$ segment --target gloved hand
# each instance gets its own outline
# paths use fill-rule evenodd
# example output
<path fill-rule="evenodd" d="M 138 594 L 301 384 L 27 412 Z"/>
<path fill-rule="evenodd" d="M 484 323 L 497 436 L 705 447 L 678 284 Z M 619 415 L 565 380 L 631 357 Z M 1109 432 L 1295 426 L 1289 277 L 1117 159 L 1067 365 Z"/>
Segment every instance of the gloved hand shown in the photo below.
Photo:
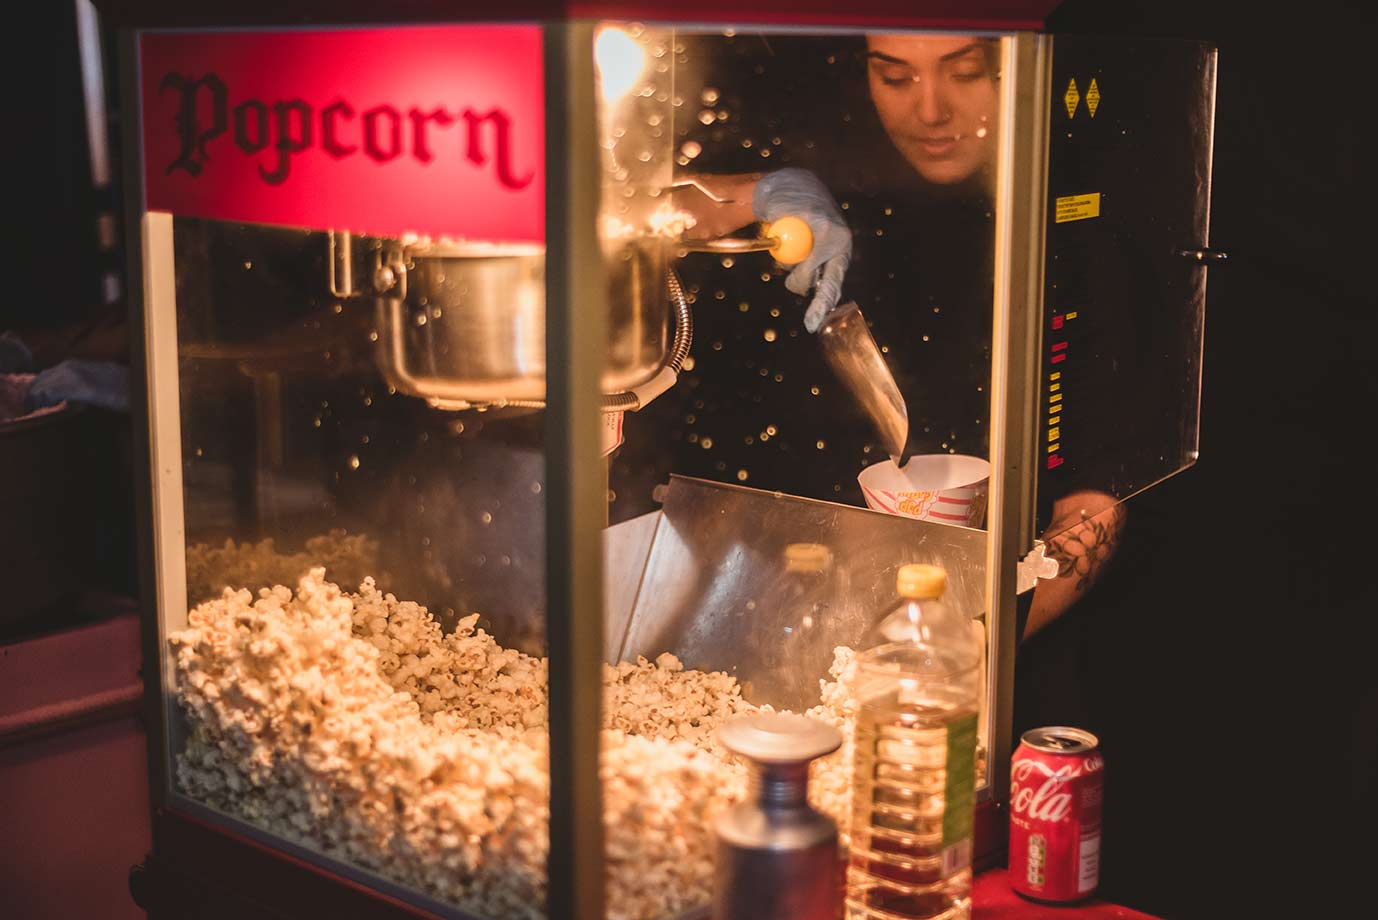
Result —
<path fill-rule="evenodd" d="M 30 412 L 60 403 L 65 400 L 122 412 L 129 411 L 129 368 L 115 362 L 78 359 L 68 359 L 37 374 L 30 385 L 25 401 L 25 408 Z"/>
<path fill-rule="evenodd" d="M 790 215 L 802 218 L 809 226 L 814 238 L 813 252 L 790 272 L 786 279 L 786 287 L 795 294 L 804 295 L 814 288 L 814 296 L 805 313 L 804 324 L 809 333 L 817 332 L 840 299 L 843 278 L 849 265 L 852 251 L 852 234 L 830 192 L 816 175 L 805 169 L 787 168 L 769 174 L 758 181 L 753 194 L 753 211 L 758 220 L 771 221 Z"/>
<path fill-rule="evenodd" d="M 30 371 L 32 367 L 32 354 L 27 345 L 17 336 L 11 332 L 0 332 L 0 373 L 21 373 Z"/>

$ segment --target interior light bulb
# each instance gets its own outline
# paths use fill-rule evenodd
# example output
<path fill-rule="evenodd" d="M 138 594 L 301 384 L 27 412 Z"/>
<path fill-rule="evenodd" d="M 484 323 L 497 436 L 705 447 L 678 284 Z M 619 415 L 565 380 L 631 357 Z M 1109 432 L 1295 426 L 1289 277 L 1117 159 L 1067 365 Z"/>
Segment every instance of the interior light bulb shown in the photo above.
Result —
<path fill-rule="evenodd" d="M 640 44 L 619 28 L 606 28 L 600 31 L 595 41 L 595 61 L 600 75 L 601 89 L 604 100 L 611 102 L 619 100 L 631 90 L 641 76 L 646 63 L 645 54 Z"/>

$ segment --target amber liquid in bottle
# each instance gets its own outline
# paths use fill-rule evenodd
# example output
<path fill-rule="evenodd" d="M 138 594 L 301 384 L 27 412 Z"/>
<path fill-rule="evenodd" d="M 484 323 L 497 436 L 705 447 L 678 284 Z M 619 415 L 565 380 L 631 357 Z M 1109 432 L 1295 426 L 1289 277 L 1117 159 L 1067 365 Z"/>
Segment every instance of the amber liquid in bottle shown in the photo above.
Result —
<path fill-rule="evenodd" d="M 953 739 L 974 731 L 976 709 L 934 699 L 902 700 L 902 691 L 863 701 L 857 718 L 851 839 L 845 915 L 850 920 L 964 920 L 970 916 L 971 877 L 971 836 L 954 840 L 950 818 L 945 836 L 945 817 L 949 805 L 957 809 L 973 807 L 967 793 L 962 801 L 949 803 L 949 766 L 965 769 L 971 765 L 968 757 L 952 756 Z"/>

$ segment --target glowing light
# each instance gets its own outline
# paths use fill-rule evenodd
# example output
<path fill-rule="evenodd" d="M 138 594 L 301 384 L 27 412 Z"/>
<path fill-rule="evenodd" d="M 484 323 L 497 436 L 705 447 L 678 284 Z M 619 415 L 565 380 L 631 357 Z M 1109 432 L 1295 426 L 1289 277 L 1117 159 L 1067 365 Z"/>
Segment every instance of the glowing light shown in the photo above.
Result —
<path fill-rule="evenodd" d="M 644 69 L 646 60 L 644 51 L 636 41 L 620 29 L 606 28 L 599 33 L 595 41 L 595 61 L 599 72 L 603 99 L 609 102 L 615 102 L 625 96 L 638 81 Z"/>

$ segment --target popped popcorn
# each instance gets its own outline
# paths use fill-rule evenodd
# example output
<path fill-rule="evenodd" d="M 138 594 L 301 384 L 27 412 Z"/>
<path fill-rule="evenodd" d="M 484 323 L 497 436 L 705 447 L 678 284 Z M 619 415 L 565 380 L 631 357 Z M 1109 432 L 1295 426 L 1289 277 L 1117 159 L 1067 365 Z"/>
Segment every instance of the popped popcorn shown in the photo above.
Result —
<path fill-rule="evenodd" d="M 189 736 L 176 764 L 177 783 L 191 796 L 300 844 L 365 867 L 483 916 L 543 917 L 548 840 L 547 661 L 502 647 L 468 615 L 447 635 L 424 607 L 380 591 L 372 578 L 364 578 L 357 593 L 344 593 L 318 565 L 302 576 L 295 590 L 280 586 L 225 591 L 189 612 L 187 628 L 169 636 Z M 716 727 L 735 714 L 762 711 L 744 699 L 734 677 L 688 669 L 669 653 L 604 667 L 604 723 L 601 740 L 608 916 L 620 920 L 669 917 L 710 900 L 714 818 L 746 793 L 746 769 L 717 744 Z M 842 728 L 845 748 L 813 765 L 813 802 L 845 828 L 850 806 L 850 706 L 845 685 L 852 652 L 839 648 L 832 672 L 838 683 L 821 682 L 821 703 L 807 713 Z"/>

